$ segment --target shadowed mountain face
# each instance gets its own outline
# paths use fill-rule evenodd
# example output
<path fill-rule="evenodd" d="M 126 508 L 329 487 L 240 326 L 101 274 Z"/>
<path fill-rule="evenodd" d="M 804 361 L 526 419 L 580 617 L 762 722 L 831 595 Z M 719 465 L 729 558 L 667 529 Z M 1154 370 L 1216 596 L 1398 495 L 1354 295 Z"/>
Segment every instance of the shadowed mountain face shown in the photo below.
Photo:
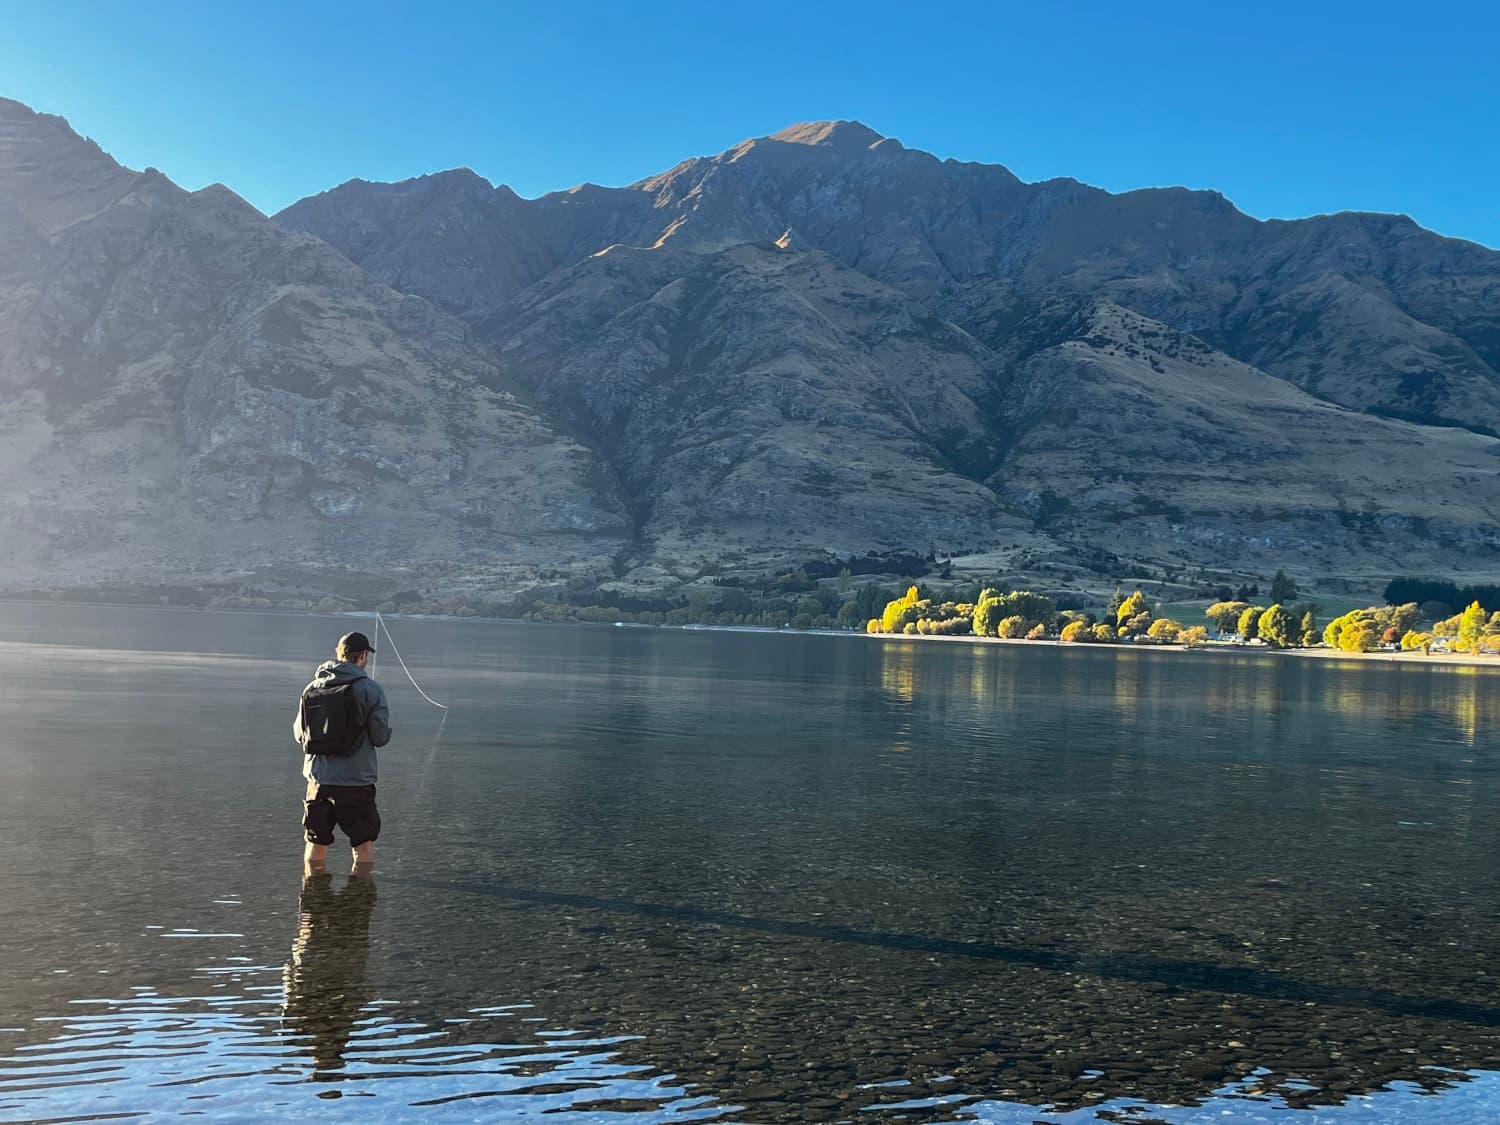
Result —
<path fill-rule="evenodd" d="M 572 561 L 590 571 L 604 564 L 629 527 L 594 455 L 513 394 L 500 367 L 463 324 L 419 297 L 394 291 L 315 238 L 285 230 L 221 186 L 186 193 L 157 172 L 131 173 L 56 119 L 0 99 L 0 470 L 0 566 L 7 587 L 218 581 L 259 575 L 311 589 L 401 586 L 461 589 L 482 578 Z"/>
<path fill-rule="evenodd" d="M 1403 217 L 1345 214 L 1294 222 L 1256 222 L 1214 193 L 1162 188 L 1116 196 L 1067 180 L 1025 185 L 1002 167 L 941 161 L 852 122 L 803 124 L 620 189 L 587 186 L 526 201 L 463 170 L 393 185 L 353 182 L 290 207 L 278 221 L 320 236 L 381 278 L 464 317 L 528 387 L 610 459 L 646 544 L 679 558 L 817 547 L 1052 552 L 1060 559 L 1099 547 L 1173 568 L 1186 564 L 1295 567 L 1324 575 L 1489 565 L 1500 486 L 1500 253 L 1427 233 Z"/>
<path fill-rule="evenodd" d="M 1256 222 L 1214 193 L 1155 188 L 1117 196 L 1067 180 L 1025 185 L 1001 167 L 940 161 L 851 122 L 800 125 L 618 190 L 588 186 L 527 202 L 462 170 L 391 186 L 355 182 L 295 205 L 277 217 L 286 225 L 316 233 L 393 284 L 428 296 L 463 316 L 492 311 L 547 274 L 615 243 L 716 249 L 749 240 L 822 251 L 919 301 L 993 348 L 1005 345 L 1017 324 L 1046 300 L 1106 297 L 1337 403 L 1422 420 L 1500 430 L 1500 253 L 1426 232 L 1402 216 L 1344 214 L 1294 222 Z"/>
<path fill-rule="evenodd" d="M 592 435 L 612 463 L 644 529 L 671 556 L 709 562 L 727 551 L 754 556 L 772 550 L 855 552 L 948 542 L 976 534 L 1003 540 L 1024 533 L 1031 522 L 1006 513 L 982 480 L 1000 465 L 1005 437 L 998 424 L 1004 374 L 993 352 L 897 292 L 820 253 L 785 253 L 761 243 L 702 253 L 615 247 L 531 287 L 501 321 L 483 323 L 482 333 L 497 341 L 508 366 L 526 373 L 539 398 L 576 428 Z"/>

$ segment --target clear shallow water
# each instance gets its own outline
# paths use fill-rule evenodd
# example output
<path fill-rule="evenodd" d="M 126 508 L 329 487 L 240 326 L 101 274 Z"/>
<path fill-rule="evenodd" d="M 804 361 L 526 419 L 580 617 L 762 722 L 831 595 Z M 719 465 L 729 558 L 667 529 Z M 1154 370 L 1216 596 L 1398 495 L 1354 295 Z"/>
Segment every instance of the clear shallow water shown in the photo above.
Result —
<path fill-rule="evenodd" d="M 1476 1121 L 1500 1118 L 1496 789 L 1494 673 L 1452 667 L 705 632 L 395 621 L 396 641 L 428 692 L 454 707 L 444 721 L 381 654 L 398 735 L 382 759 L 383 836 L 373 884 L 301 880 L 296 749 L 286 731 L 296 691 L 348 619 L 10 605 L 0 613 L 0 1121 L 127 1116 L 502 1120 L 542 1113 L 577 1121 Z"/>

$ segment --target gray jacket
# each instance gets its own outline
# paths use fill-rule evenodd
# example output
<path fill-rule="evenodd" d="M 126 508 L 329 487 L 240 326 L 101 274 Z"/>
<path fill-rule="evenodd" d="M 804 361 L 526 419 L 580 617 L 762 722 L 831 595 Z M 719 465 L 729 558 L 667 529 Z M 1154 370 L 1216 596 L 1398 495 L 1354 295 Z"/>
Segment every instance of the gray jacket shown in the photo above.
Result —
<path fill-rule="evenodd" d="M 377 779 L 377 763 L 376 748 L 388 744 L 392 733 L 385 693 L 378 683 L 356 664 L 329 660 L 317 668 L 311 686 L 354 681 L 356 698 L 365 729 L 353 750 L 346 756 L 304 755 L 303 776 L 327 785 L 374 785 Z M 292 725 L 294 738 L 300 746 L 303 738 L 299 708 Z"/>

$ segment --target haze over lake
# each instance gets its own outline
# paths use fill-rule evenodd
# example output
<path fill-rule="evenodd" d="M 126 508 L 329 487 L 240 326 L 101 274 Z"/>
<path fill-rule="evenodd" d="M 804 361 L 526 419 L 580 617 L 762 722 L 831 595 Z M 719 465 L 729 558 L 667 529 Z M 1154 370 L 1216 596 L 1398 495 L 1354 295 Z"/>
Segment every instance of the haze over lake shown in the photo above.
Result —
<path fill-rule="evenodd" d="M 399 619 L 389 622 L 411 671 L 447 713 L 424 702 L 383 645 L 374 672 L 389 691 L 396 737 L 380 757 L 384 825 L 373 884 L 348 881 L 341 839 L 327 881 L 302 882 L 299 753 L 288 729 L 298 690 L 341 633 L 370 619 L 1 604 L 0 622 L 0 1121 L 204 1114 L 228 1119 L 504 1120 L 551 1111 L 560 1121 L 1471 1122 L 1500 1110 L 1500 1017 L 1494 671 L 1484 668 L 1036 645 L 1023 647 L 844 637 Z"/>

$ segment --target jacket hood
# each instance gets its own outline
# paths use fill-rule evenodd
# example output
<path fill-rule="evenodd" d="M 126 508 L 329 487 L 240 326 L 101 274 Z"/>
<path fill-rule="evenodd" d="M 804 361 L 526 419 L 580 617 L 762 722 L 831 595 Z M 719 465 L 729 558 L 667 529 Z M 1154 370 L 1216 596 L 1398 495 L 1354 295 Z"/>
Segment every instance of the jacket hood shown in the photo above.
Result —
<path fill-rule="evenodd" d="M 315 670 L 314 680 L 321 683 L 336 683 L 351 682 L 358 679 L 367 677 L 366 671 L 357 665 L 346 661 L 329 660 L 323 663 Z"/>

